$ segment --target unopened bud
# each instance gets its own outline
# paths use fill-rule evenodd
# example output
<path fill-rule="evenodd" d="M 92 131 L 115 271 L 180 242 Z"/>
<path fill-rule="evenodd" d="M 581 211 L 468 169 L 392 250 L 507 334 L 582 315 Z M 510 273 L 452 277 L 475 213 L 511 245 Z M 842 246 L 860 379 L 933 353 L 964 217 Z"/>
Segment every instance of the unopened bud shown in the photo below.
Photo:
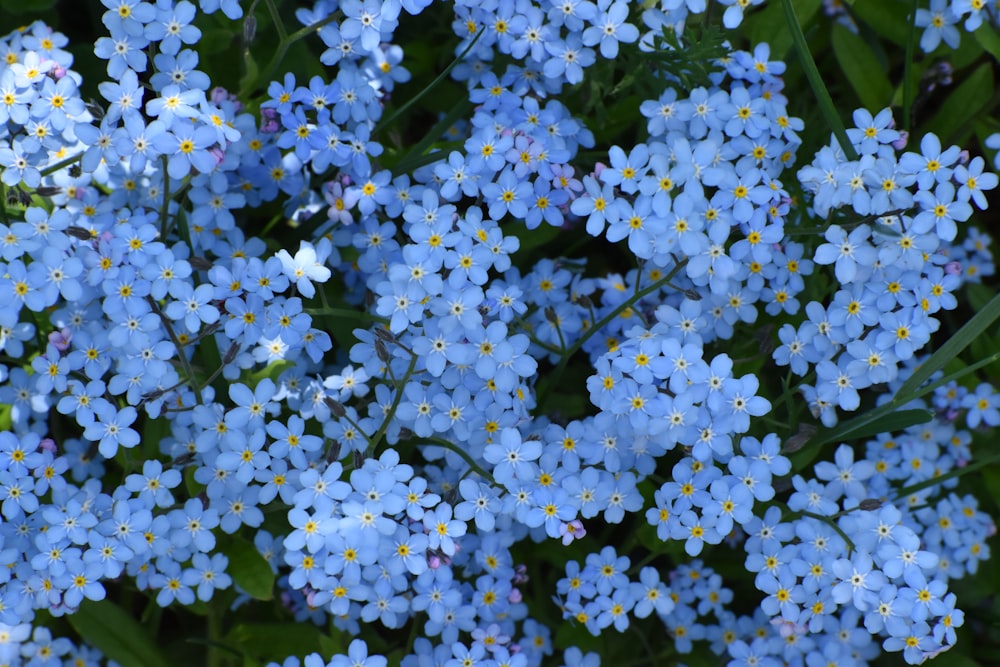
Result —
<path fill-rule="evenodd" d="M 346 410 L 343 404 L 332 398 L 327 397 L 324 400 L 327 406 L 335 417 L 342 418 L 346 416 Z"/>
<path fill-rule="evenodd" d="M 93 116 L 96 121 L 101 121 L 105 115 L 105 110 L 99 103 L 93 100 L 91 100 L 85 104 L 86 110 Z"/>
<path fill-rule="evenodd" d="M 374 333 L 377 338 L 384 341 L 389 342 L 395 342 L 396 338 L 391 331 L 380 326 L 374 329 Z"/>
<path fill-rule="evenodd" d="M 8 206 L 15 206 L 26 207 L 31 204 L 31 195 L 24 191 L 19 186 L 15 186 L 7 191 L 7 202 Z"/>
<path fill-rule="evenodd" d="M 588 310 L 593 308 L 593 303 L 588 295 L 579 295 L 576 299 L 577 303 L 582 307 L 588 309 Z"/>
<path fill-rule="evenodd" d="M 91 231 L 86 228 L 74 225 L 67 228 L 66 231 L 69 235 L 80 240 L 87 241 L 92 239 Z"/>
<path fill-rule="evenodd" d="M 253 14 L 248 14 L 244 20 L 243 31 L 243 38 L 245 43 L 249 45 L 255 38 L 257 27 L 257 20 Z"/>
<path fill-rule="evenodd" d="M 227 365 L 233 362 L 236 358 L 238 354 L 241 347 L 240 343 L 234 341 L 227 350 L 224 356 L 223 361 L 223 365 Z"/>
<path fill-rule="evenodd" d="M 867 498 L 869 499 L 862 500 L 859 505 L 859 509 L 866 511 L 873 511 L 877 510 L 883 506 L 883 500 L 878 498 Z"/>
<path fill-rule="evenodd" d="M 390 356 L 386 347 L 384 343 L 380 340 L 375 340 L 374 345 L 375 351 L 377 356 L 381 362 L 386 363 L 390 360 Z"/>
<path fill-rule="evenodd" d="M 773 325 L 765 325 L 756 331 L 754 336 L 758 341 L 759 349 L 762 356 L 770 358 L 775 346 L 773 334 Z"/>
<path fill-rule="evenodd" d="M 559 318 L 555 310 L 552 306 L 547 306 L 544 311 L 544 315 L 547 321 L 554 325 L 559 325 Z"/>
<path fill-rule="evenodd" d="M 188 261 L 192 268 L 199 271 L 209 271 L 213 266 L 211 261 L 203 257 L 193 256 Z"/>
<path fill-rule="evenodd" d="M 354 467 L 359 470 L 363 465 L 365 460 L 365 456 L 363 452 L 356 451 L 353 455 Z"/>
<path fill-rule="evenodd" d="M 798 431 L 795 435 L 786 440 L 781 450 L 783 454 L 789 454 L 800 450 L 816 433 L 816 427 L 810 424 L 800 424 Z"/>
<path fill-rule="evenodd" d="M 338 460 L 340 457 L 340 452 L 341 446 L 339 442 L 330 440 L 329 442 L 326 458 L 328 462 L 332 462 Z"/>
<path fill-rule="evenodd" d="M 684 294 L 686 299 L 693 301 L 698 301 L 702 300 L 702 295 L 696 290 L 689 288 L 684 290 Z"/>

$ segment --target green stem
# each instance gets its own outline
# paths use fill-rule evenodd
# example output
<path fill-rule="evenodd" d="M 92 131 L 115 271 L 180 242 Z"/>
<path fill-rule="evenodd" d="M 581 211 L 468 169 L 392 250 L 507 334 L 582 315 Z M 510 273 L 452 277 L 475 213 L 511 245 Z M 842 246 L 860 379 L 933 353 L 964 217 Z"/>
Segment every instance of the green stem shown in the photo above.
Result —
<path fill-rule="evenodd" d="M 903 121 L 904 129 L 909 133 L 912 123 L 913 90 L 912 75 L 913 56 L 916 40 L 916 14 L 918 7 L 918 0 L 912 0 L 910 13 L 908 17 L 910 29 L 906 44 L 903 79 Z"/>
<path fill-rule="evenodd" d="M 258 74 L 251 83 L 245 86 L 241 93 L 241 97 L 246 97 L 258 87 L 260 81 L 268 80 L 280 64 L 291 45 L 316 31 L 340 18 L 340 11 L 332 13 L 327 17 L 287 35 L 281 39 L 272 58 Z"/>
<path fill-rule="evenodd" d="M 273 0 L 264 0 L 267 6 L 281 41 L 284 41 L 289 37 L 286 29 L 275 4 Z"/>
<path fill-rule="evenodd" d="M 390 321 L 385 318 L 365 312 L 344 308 L 322 307 L 320 308 L 304 308 L 303 310 L 306 314 L 322 316 L 333 316 L 348 319 L 352 319 L 367 322 L 376 322 L 386 324 Z"/>
<path fill-rule="evenodd" d="M 368 450 L 370 454 L 375 454 L 379 445 L 384 437 L 389 426 L 394 417 L 403 396 L 403 391 L 406 384 L 412 376 L 418 359 L 417 355 L 413 355 L 408 366 L 406 373 L 401 382 L 397 384 L 394 400 L 379 429 L 371 439 Z"/>
<path fill-rule="evenodd" d="M 71 165 L 81 160 L 84 154 L 83 152 L 77 154 L 48 167 L 41 171 L 41 175 L 44 177 L 56 172 L 63 168 Z"/>
<path fill-rule="evenodd" d="M 637 303 L 646 296 L 658 290 L 670 282 L 674 277 L 687 263 L 686 259 L 675 265 L 667 275 L 649 286 L 639 291 L 632 297 L 620 304 L 588 330 L 571 346 L 563 353 L 557 366 L 551 376 L 551 380 L 539 394 L 536 403 L 539 410 L 543 407 L 553 388 L 557 386 L 570 358 L 591 338 L 623 312 Z"/>
<path fill-rule="evenodd" d="M 798 513 L 804 516 L 809 517 L 827 524 L 837 532 L 844 540 L 848 548 L 849 556 L 856 548 L 853 542 L 850 538 L 832 518 L 817 514 L 803 510 Z"/>
<path fill-rule="evenodd" d="M 427 86 L 396 110 L 387 118 L 382 119 L 371 132 L 374 137 L 400 117 L 412 106 L 447 77 L 450 72 L 458 65 L 471 50 L 485 32 L 485 28 L 478 31 L 476 35 L 462 52 Z"/>
<path fill-rule="evenodd" d="M 223 663 L 223 655 L 219 647 L 222 637 L 222 616 L 221 611 L 216 608 L 219 605 L 208 604 L 207 622 L 208 638 L 206 656 L 206 661 L 207 667 L 222 667 Z"/>
<path fill-rule="evenodd" d="M 150 296 L 146 296 L 147 301 L 153 310 L 159 317 L 170 339 L 174 345 L 177 352 L 177 358 L 182 367 L 187 378 L 187 382 L 195 392 L 195 399 L 197 403 L 201 404 L 202 400 L 201 393 L 198 389 L 195 373 L 185 353 L 184 346 L 179 340 L 170 321 L 161 310 L 158 303 Z"/>
<path fill-rule="evenodd" d="M 791 0 L 780 0 L 785 14 L 787 26 L 792 37 L 801 65 L 820 106 L 820 110 L 828 125 L 834 133 L 847 160 L 855 161 L 859 158 L 848 137 L 846 131 L 828 90 L 825 85 L 810 51 Z"/>
<path fill-rule="evenodd" d="M 1000 454 L 993 454 L 995 455 L 980 460 L 960 468 L 953 469 L 947 473 L 934 477 L 898 490 L 895 494 L 894 499 L 898 499 L 906 497 L 942 483 L 951 479 L 957 478 L 985 467 L 1000 462 Z"/>
<path fill-rule="evenodd" d="M 459 446 L 449 441 L 436 437 L 425 438 L 430 443 L 440 446 L 459 455 L 469 466 L 472 471 L 478 474 L 492 485 L 496 486 L 497 484 L 491 474 L 478 465 L 472 457 Z"/>
<path fill-rule="evenodd" d="M 160 230 L 161 238 L 165 240 L 167 236 L 168 228 L 170 193 L 170 177 L 167 170 L 168 166 L 168 156 L 162 154 L 161 159 L 164 177 L 163 182 L 163 196 L 160 214 Z"/>

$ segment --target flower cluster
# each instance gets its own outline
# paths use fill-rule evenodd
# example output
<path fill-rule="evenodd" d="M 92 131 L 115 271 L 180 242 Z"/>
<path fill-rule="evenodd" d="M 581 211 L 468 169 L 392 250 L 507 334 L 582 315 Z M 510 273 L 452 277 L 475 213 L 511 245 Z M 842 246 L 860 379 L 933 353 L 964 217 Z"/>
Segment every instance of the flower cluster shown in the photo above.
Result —
<path fill-rule="evenodd" d="M 705 2 L 669 0 L 639 9 L 622 0 L 537 0 L 453 3 L 459 58 L 452 76 L 467 87 L 470 119 L 442 130 L 462 148 L 383 163 L 384 108 L 396 86 L 410 79 L 393 32 L 409 16 L 432 10 L 428 1 L 319 0 L 296 16 L 326 47 L 319 59 L 333 74 L 301 82 L 291 73 L 241 99 L 199 71 L 199 13 L 243 17 L 238 0 L 103 0 L 106 32 L 93 51 L 107 66 L 99 103 L 85 104 L 65 38 L 40 21 L 0 39 L 0 206 L 0 420 L 0 662 L 47 657 L 94 664 L 99 654 L 50 635 L 35 614 L 66 615 L 128 583 L 163 607 L 234 600 L 238 612 L 255 596 L 229 561 L 236 555 L 265 562 L 293 618 L 368 637 L 366 626 L 414 631 L 402 665 L 538 665 L 554 651 L 551 629 L 536 617 L 561 617 L 594 633 L 656 620 L 681 654 L 702 640 L 734 665 L 867 661 L 882 647 L 915 663 L 950 647 L 963 620 L 947 581 L 976 571 L 995 528 L 973 498 L 956 494 L 954 474 L 972 458 L 969 428 L 1000 426 L 1000 396 L 986 382 L 971 390 L 951 380 L 909 407 L 934 408 L 934 421 L 852 448 L 844 443 L 811 470 L 794 461 L 793 425 L 835 424 L 841 412 L 884 401 L 862 391 L 877 386 L 895 394 L 913 372 L 942 312 L 957 307 L 957 288 L 994 272 L 985 237 L 962 228 L 998 181 L 983 163 L 927 134 L 911 153 L 887 113 L 856 112 L 852 160 L 831 143 L 785 187 L 805 123 L 788 114 L 780 63 L 765 44 L 724 57 L 706 79 L 687 89 L 664 72 L 651 76 L 661 94 L 640 104 L 646 140 L 611 148 L 596 166 L 580 155 L 598 142 L 568 100 L 588 67 L 627 50 L 656 49 L 656 36 L 705 10 Z M 527 597 L 529 578 L 545 576 L 541 564 L 520 561 L 529 542 L 594 552 L 566 563 L 554 611 Z M 291 249 L 247 235 L 248 212 L 276 201 L 303 238 Z M 520 253 L 524 240 L 546 230 L 607 249 L 606 262 Z M 737 606 L 731 587 L 709 564 L 741 549 L 761 600 L 756 610 Z M 341 656 L 288 658 L 286 666 L 387 665 L 359 638 Z M 629 521 L 646 534 L 621 548 L 593 543 L 593 534 Z M 337 349 L 324 324 L 342 315 L 369 325 Z M 767 371 L 789 367 L 781 418 L 765 421 L 779 406 Z M 730 0 L 721 21 L 732 29 L 758 1 Z M 561 657 L 567 666 L 598 662 L 571 647 Z M 796 375 L 809 410 L 797 410 L 789 388 Z M 633 569 L 630 548 L 648 550 L 650 559 Z M 754 331 L 762 312 L 781 327 Z M 561 384 L 571 371 L 581 380 L 576 393 Z M 808 192 L 808 210 L 791 193 Z"/>
<path fill-rule="evenodd" d="M 856 127 L 847 132 L 860 159 L 848 160 L 831 146 L 819 151 L 814 162 L 800 171 L 799 179 L 814 194 L 813 205 L 817 215 L 827 218 L 837 209 L 848 208 L 861 218 L 847 226 L 830 223 L 814 258 L 818 265 L 833 265 L 840 286 L 827 305 L 814 301 L 806 305 L 807 320 L 796 328 L 787 323 L 779 333 L 783 345 L 774 353 L 777 361 L 802 377 L 815 370 L 816 382 L 805 389 L 814 413 L 828 426 L 836 422 L 836 409 L 853 410 L 859 406 L 858 390 L 897 378 L 900 364 L 910 360 L 940 326 L 934 313 L 955 308 L 954 292 L 964 271 L 967 279 L 977 279 L 985 268 L 975 255 L 964 262 L 945 246 L 956 239 L 958 224 L 969 220 L 974 206 L 986 207 L 985 192 L 998 186 L 997 175 L 984 171 L 984 158 L 963 159 L 957 146 L 943 149 L 935 134 L 922 137 L 919 152 L 907 152 L 898 157 L 893 144 L 901 140 L 887 109 L 875 116 L 863 111 L 855 112 Z M 978 425 L 977 413 L 970 413 L 970 426 Z"/>

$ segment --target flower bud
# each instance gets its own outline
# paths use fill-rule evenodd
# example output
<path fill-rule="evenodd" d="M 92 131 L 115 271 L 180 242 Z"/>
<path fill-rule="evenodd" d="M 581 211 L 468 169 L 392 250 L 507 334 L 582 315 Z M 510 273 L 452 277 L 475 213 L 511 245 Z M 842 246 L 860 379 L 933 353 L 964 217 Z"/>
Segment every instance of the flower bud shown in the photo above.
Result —
<path fill-rule="evenodd" d="M 798 431 L 795 435 L 786 440 L 782 449 L 782 454 L 789 454 L 800 450 L 816 432 L 816 427 L 810 424 L 800 424 Z"/>
<path fill-rule="evenodd" d="M 333 415 L 338 418 L 342 418 L 346 416 L 346 410 L 342 403 L 332 398 L 326 397 L 328 398 L 323 399 Z"/>
<path fill-rule="evenodd" d="M 244 20 L 243 29 L 243 40 L 248 45 L 253 42 L 256 35 L 257 27 L 257 20 L 253 14 L 248 14 Z"/>
<path fill-rule="evenodd" d="M 883 499 L 877 498 L 869 498 L 861 501 L 859 505 L 859 509 L 863 511 L 872 511 L 877 510 L 882 507 L 883 503 Z"/>

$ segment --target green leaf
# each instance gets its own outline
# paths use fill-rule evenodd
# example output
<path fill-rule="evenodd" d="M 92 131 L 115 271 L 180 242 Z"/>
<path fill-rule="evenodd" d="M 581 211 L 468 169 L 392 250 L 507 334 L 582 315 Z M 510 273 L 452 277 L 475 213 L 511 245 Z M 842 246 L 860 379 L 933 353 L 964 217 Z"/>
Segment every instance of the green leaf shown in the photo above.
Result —
<path fill-rule="evenodd" d="M 819 456 L 820 451 L 823 446 L 830 443 L 867 438 L 877 434 L 901 431 L 913 425 L 929 422 L 933 417 L 933 413 L 925 409 L 892 410 L 896 406 L 890 403 L 871 410 L 831 428 L 819 429 L 801 449 L 790 456 L 794 471 L 801 471 Z"/>
<path fill-rule="evenodd" d="M 249 386 L 256 387 L 259 382 L 265 378 L 269 378 L 277 385 L 279 376 L 290 368 L 294 367 L 294 362 L 287 360 L 277 360 L 269 364 L 264 368 L 252 373 L 249 377 Z"/>
<path fill-rule="evenodd" d="M 996 59 L 1000 61 L 1000 36 L 994 27 L 987 22 L 980 26 L 981 27 L 972 34 L 979 45 Z"/>
<path fill-rule="evenodd" d="M 15 15 L 22 15 L 44 11 L 52 8 L 56 4 L 56 0 L 0 0 L 0 9 Z"/>
<path fill-rule="evenodd" d="M 839 24 L 834 24 L 832 34 L 832 45 L 836 59 L 863 106 L 871 110 L 879 110 L 891 103 L 893 88 L 885 72 L 885 67 L 870 46 L 860 37 Z"/>
<path fill-rule="evenodd" d="M 232 29 L 214 28 L 210 28 L 202 30 L 202 37 L 198 43 L 198 53 L 204 60 L 207 56 L 225 52 L 233 47 L 235 37 Z"/>
<path fill-rule="evenodd" d="M 770 48 L 770 59 L 775 60 L 785 60 L 787 55 L 793 44 L 791 33 L 785 29 L 785 20 L 780 3 L 771 2 L 765 5 L 763 9 L 752 14 L 748 17 L 746 22 L 748 26 L 751 44 L 767 42 Z M 795 11 L 802 25 L 807 25 L 817 13 L 822 4 L 822 0 L 792 0 Z"/>
<path fill-rule="evenodd" d="M 852 5 L 851 10 L 852 14 L 866 24 L 880 36 L 901 46 L 906 46 L 910 31 L 909 2 L 897 0 L 866 0 Z"/>
<path fill-rule="evenodd" d="M 260 74 L 260 69 L 249 48 L 244 51 L 244 61 L 245 71 L 239 82 L 240 99 L 247 99 L 256 87 L 258 78 Z"/>
<path fill-rule="evenodd" d="M 319 641 L 321 649 L 321 653 L 325 656 L 334 656 L 340 654 L 346 654 L 348 649 L 347 643 L 342 634 L 338 632 L 331 635 L 325 634 L 320 634 Z"/>
<path fill-rule="evenodd" d="M 972 123 L 992 98 L 994 89 L 993 84 L 992 63 L 984 63 L 969 75 L 964 80 L 943 102 L 937 112 L 927 125 L 928 130 L 936 133 L 944 146 L 950 143 L 960 143 L 965 134 L 972 131 Z"/>
<path fill-rule="evenodd" d="M 109 600 L 97 602 L 85 600 L 76 613 L 66 616 L 69 622 L 85 641 L 102 651 L 106 657 L 119 663 L 124 667 L 171 667 L 171 663 L 157 650 L 157 642 L 147 633 L 145 628 L 134 620 L 133 616 Z"/>
<path fill-rule="evenodd" d="M 236 584 L 250 596 L 259 600 L 272 600 L 275 578 L 274 573 L 268 563 L 252 543 L 242 538 L 236 537 L 230 537 L 223 542 L 221 551 L 228 557 L 229 563 L 226 570 Z"/>
<path fill-rule="evenodd" d="M 303 656 L 321 650 L 320 631 L 312 624 L 288 623 L 245 623 L 237 625 L 226 635 L 225 642 L 240 647 L 246 655 L 265 661 L 272 660 L 282 660 L 290 656 Z"/>
<path fill-rule="evenodd" d="M 898 390 L 897 396 L 900 403 L 905 403 L 912 400 L 911 394 L 915 394 L 916 390 L 935 373 L 943 368 L 948 362 L 959 354 L 975 339 L 982 333 L 991 327 L 1000 316 L 1000 294 L 998 294 L 983 308 L 978 312 L 922 364 L 921 364 Z"/>
<path fill-rule="evenodd" d="M 821 112 L 828 127 L 835 135 L 842 151 L 849 160 L 857 160 L 858 156 L 848 137 L 842 120 L 812 56 L 795 9 L 791 0 L 782 0 L 781 4 L 784 11 L 787 29 L 791 34 L 800 63 L 815 96 Z"/>
<path fill-rule="evenodd" d="M 860 423 L 839 433 L 838 439 L 851 440 L 866 438 L 880 434 L 902 431 L 911 426 L 926 423 L 932 420 L 935 414 L 931 411 L 924 409 L 909 409 L 893 412 L 870 423 Z M 850 421 L 845 426 L 851 424 Z"/>

